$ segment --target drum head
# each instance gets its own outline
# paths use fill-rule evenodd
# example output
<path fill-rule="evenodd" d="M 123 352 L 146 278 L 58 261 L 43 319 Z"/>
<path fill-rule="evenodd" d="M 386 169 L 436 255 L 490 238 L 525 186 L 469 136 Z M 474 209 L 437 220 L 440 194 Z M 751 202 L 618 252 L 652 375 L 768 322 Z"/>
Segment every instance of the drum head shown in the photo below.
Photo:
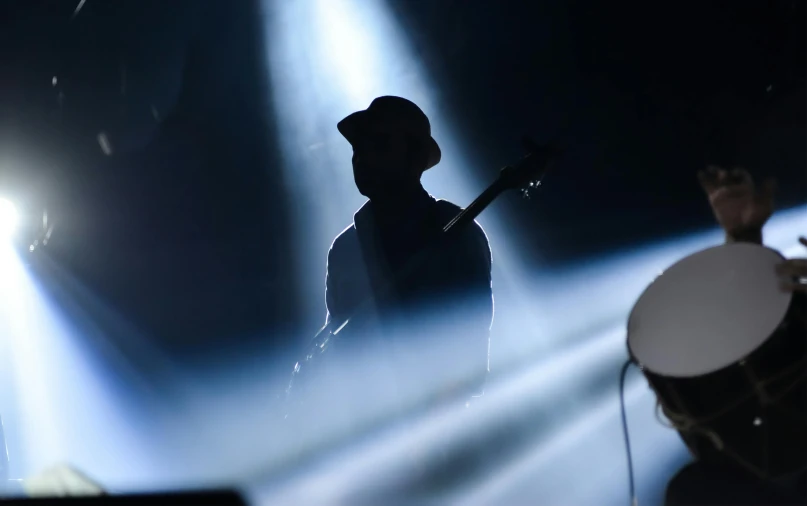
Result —
<path fill-rule="evenodd" d="M 784 260 L 778 252 L 758 245 L 736 243 L 710 248 L 682 259 L 658 277 L 642 294 L 631 312 L 628 324 L 628 346 L 634 359 L 651 372 L 669 377 L 692 377 L 714 372 L 743 359 L 766 341 L 783 321 L 788 310 L 792 295 L 781 290 L 774 267 Z"/>

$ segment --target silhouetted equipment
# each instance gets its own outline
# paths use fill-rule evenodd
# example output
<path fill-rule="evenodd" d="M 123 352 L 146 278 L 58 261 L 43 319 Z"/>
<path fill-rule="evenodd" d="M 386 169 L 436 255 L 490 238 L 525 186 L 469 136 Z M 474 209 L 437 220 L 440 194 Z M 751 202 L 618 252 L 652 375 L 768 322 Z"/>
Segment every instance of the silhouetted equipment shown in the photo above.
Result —
<path fill-rule="evenodd" d="M 2 501 L 3 505 L 14 506 L 87 506 L 114 505 L 125 506 L 151 505 L 170 506 L 247 506 L 245 502 L 238 493 L 231 491 L 213 491 L 209 492 L 197 492 L 149 494 L 114 495 L 87 497 L 38 498 L 34 499 L 15 499 Z"/>

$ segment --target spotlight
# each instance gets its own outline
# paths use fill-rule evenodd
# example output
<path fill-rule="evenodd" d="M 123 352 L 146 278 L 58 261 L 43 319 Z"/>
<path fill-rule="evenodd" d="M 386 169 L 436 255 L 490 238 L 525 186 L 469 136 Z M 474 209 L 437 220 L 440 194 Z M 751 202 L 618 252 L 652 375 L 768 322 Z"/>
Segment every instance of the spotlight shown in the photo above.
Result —
<path fill-rule="evenodd" d="M 18 214 L 14 205 L 7 200 L 0 198 L 0 238 L 6 239 L 11 237 L 14 233 L 18 224 Z"/>

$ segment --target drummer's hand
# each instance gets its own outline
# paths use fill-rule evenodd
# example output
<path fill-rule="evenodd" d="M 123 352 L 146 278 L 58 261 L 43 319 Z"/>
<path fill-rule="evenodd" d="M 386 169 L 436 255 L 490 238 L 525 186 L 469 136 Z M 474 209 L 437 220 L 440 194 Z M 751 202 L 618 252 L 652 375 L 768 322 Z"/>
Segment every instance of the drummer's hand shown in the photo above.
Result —
<path fill-rule="evenodd" d="M 747 240 L 761 243 L 761 232 L 764 225 L 773 213 L 773 197 L 775 189 L 775 180 L 767 180 L 761 189 L 755 188 L 754 181 L 748 172 L 744 169 L 736 168 L 729 171 L 716 166 L 710 166 L 704 171 L 699 172 L 698 177 L 702 187 L 708 196 L 711 207 L 719 224 L 725 231 L 730 240 Z"/>
<path fill-rule="evenodd" d="M 794 292 L 803 292 L 807 293 L 807 259 L 801 258 L 799 259 L 788 259 L 777 267 L 777 272 L 782 278 L 782 288 L 787 291 Z M 802 245 L 807 246 L 807 238 L 802 237 L 798 240 Z"/>

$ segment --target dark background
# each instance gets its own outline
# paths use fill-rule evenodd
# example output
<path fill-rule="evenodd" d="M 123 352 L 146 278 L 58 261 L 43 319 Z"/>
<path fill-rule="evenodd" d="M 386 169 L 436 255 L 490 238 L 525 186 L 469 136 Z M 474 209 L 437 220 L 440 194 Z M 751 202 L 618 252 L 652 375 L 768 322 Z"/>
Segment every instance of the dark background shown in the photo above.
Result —
<path fill-rule="evenodd" d="M 71 21 L 77 1 L 3 0 L 0 4 L 0 183 L 32 202 L 46 204 L 60 224 L 48 254 L 133 323 L 175 352 L 187 353 L 230 343 L 257 340 L 282 347 L 289 344 L 295 329 L 311 327 L 298 308 L 286 200 L 267 73 L 265 35 L 258 1 L 156 0 L 88 1 Z M 807 194 L 805 143 L 805 1 L 598 2 L 591 0 L 565 1 L 402 0 L 390 2 L 435 81 L 463 141 L 473 146 L 478 167 L 498 167 L 520 154 L 517 140 L 524 133 L 561 142 L 568 152 L 545 191 L 528 205 L 508 196 L 501 205 L 514 228 L 533 231 L 525 246 L 543 269 L 575 262 L 621 246 L 663 238 L 714 224 L 694 174 L 707 163 L 748 166 L 757 177 L 779 178 L 779 206 L 802 204 Z M 95 138 L 105 131 L 114 147 L 113 157 L 103 155 Z"/>

